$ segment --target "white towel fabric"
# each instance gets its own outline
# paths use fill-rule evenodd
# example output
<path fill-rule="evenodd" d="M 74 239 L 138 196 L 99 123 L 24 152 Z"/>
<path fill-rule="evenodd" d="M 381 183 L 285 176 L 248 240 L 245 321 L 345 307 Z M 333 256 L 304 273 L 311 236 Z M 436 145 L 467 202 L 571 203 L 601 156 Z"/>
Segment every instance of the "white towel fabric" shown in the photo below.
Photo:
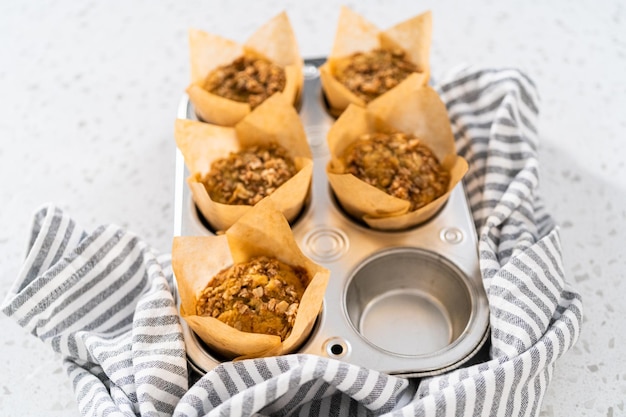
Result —
<path fill-rule="evenodd" d="M 459 154 L 467 159 L 471 168 L 464 181 L 479 238 L 480 266 L 490 306 L 491 352 L 486 361 L 423 380 L 410 380 L 311 355 L 295 355 L 222 364 L 198 380 L 189 380 L 182 333 L 172 293 L 172 274 L 168 255 L 159 256 L 140 238 L 116 226 L 103 226 L 92 232 L 82 231 L 69 216 L 53 206 L 44 207 L 35 217 L 30 249 L 22 269 L 1 310 L 62 355 L 64 366 L 74 388 L 80 412 L 85 416 L 325 415 L 484 416 L 537 416 L 558 358 L 574 344 L 580 332 L 582 317 L 582 298 L 564 279 L 558 230 L 538 195 L 537 131 L 538 99 L 533 83 L 519 71 L 467 68 L 456 71 L 441 79 L 437 87 L 449 111 Z"/>

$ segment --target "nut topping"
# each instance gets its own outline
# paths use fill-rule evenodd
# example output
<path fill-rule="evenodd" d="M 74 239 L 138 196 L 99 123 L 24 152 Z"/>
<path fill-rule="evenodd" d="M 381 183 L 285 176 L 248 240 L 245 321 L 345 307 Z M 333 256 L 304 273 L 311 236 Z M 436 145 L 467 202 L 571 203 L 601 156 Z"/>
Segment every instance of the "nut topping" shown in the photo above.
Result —
<path fill-rule="evenodd" d="M 410 212 L 419 209 L 447 192 L 450 179 L 450 173 L 443 168 L 431 150 L 416 137 L 402 133 L 386 134 L 382 133 L 364 134 L 348 148 L 341 158 L 344 165 L 344 172 L 352 174 L 367 183 L 380 189 L 393 196 L 410 202 Z"/>
<path fill-rule="evenodd" d="M 219 67 L 210 73 L 207 77 L 204 88 L 211 93 L 236 101 L 248 103 L 253 109 L 273 94 L 281 91 L 285 88 L 286 82 L 285 70 L 265 59 L 245 55 L 227 65 Z"/>
<path fill-rule="evenodd" d="M 405 59 L 405 52 L 399 49 L 390 50 L 382 49 L 375 49 L 368 52 L 359 52 L 337 61 L 334 76 L 351 91 L 367 103 L 399 84 L 412 73 L 418 71 L 417 67 Z"/>
<path fill-rule="evenodd" d="M 305 288 L 306 272 L 301 268 L 294 268 L 275 259 L 262 256 L 223 270 L 213 278 L 199 296 L 196 305 L 196 314 L 203 316 L 209 315 L 241 331 L 278 335 L 283 340 L 289 335 L 294 324 L 301 298 Z"/>
<path fill-rule="evenodd" d="M 228 157 L 216 160 L 212 163 L 210 171 L 202 181 L 212 200 L 223 204 L 242 205 L 253 205 L 272 193 L 297 173 L 294 161 L 289 155 L 286 149 L 277 144 L 273 143 L 267 146 L 255 146 L 243 149 L 236 153 L 232 152 Z"/>

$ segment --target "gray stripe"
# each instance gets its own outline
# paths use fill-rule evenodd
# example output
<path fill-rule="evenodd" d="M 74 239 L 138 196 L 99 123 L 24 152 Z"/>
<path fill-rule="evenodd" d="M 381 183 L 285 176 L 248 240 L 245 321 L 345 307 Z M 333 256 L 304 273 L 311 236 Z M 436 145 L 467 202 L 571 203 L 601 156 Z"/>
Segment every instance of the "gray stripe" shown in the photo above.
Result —
<path fill-rule="evenodd" d="M 390 412 L 397 404 L 398 398 L 403 390 L 403 382 L 400 380 L 396 380 L 393 391 L 392 395 L 389 396 L 386 403 L 380 408 L 380 412 Z"/>
<path fill-rule="evenodd" d="M 535 292 L 530 290 L 523 281 L 513 274 L 507 271 L 501 271 L 500 276 L 506 279 L 507 282 L 516 286 L 519 291 L 528 298 L 528 305 L 526 302 L 521 302 L 519 298 L 511 292 L 509 288 L 503 288 L 496 282 L 492 283 L 489 289 L 489 296 L 496 296 L 512 304 L 517 306 L 525 312 L 540 328 L 544 326 L 543 322 L 550 318 L 551 310 L 546 304 L 537 297 Z M 544 314 L 540 318 L 535 312 L 531 310 L 529 304 L 536 306 Z"/>
<path fill-rule="evenodd" d="M 337 393 L 331 396 L 330 399 L 330 416 L 340 416 L 341 414 L 341 404 L 343 399 L 343 395 L 339 392 L 337 392 Z M 356 400 L 352 402 L 356 403 Z"/>
<path fill-rule="evenodd" d="M 213 408 L 218 406 L 222 401 L 216 390 L 211 380 L 205 379 L 200 379 L 200 383 L 196 383 L 195 387 L 198 387 L 202 389 L 206 392 L 207 398 L 209 402 Z"/>
<path fill-rule="evenodd" d="M 173 414 L 174 409 L 174 405 L 168 403 L 155 398 L 146 392 L 139 397 L 139 401 L 152 404 L 158 412 L 165 413 L 169 415 Z M 148 416 L 153 415 L 159 415 L 152 413 L 147 413 Z"/>
<path fill-rule="evenodd" d="M 275 401 L 278 395 L 277 392 L 277 381 L 274 377 L 272 373 L 268 371 L 267 375 L 271 376 L 271 378 L 264 378 L 266 381 L 269 380 L 269 382 L 266 386 L 265 397 L 265 402 L 266 406 L 270 404 Z M 257 361 L 261 363 L 261 360 Z"/>
<path fill-rule="evenodd" d="M 112 337 L 115 337 L 122 333 L 126 331 L 132 326 L 132 322 L 134 318 L 134 312 L 130 312 L 126 317 L 122 317 L 117 323 L 113 323 L 108 327 L 103 330 L 102 333 L 112 335 Z"/>
<path fill-rule="evenodd" d="M 257 383 L 250 375 L 248 371 L 247 366 L 252 366 L 247 362 L 234 362 L 233 364 L 234 368 L 242 380 L 248 388 L 253 386 Z"/>
<path fill-rule="evenodd" d="M 304 416 L 315 415 L 320 415 L 320 407 L 323 402 L 328 401 L 327 396 L 331 393 L 335 391 L 334 387 L 326 382 L 318 384 L 316 391 L 309 401 L 300 405 L 297 409 L 292 411 L 291 414 L 295 414 Z M 284 409 L 281 414 L 276 415 L 287 415 Z"/>
<path fill-rule="evenodd" d="M 53 266 L 28 287 L 21 290 L 20 292 L 11 303 L 12 310 L 14 311 L 20 308 L 26 300 L 33 298 L 35 294 L 37 294 L 40 289 L 62 272 L 70 264 L 72 260 L 83 253 L 87 247 L 97 239 L 105 230 L 104 228 L 99 228 L 93 234 L 89 236 L 77 247 L 71 253 L 65 260 Z M 96 257 L 92 258 L 92 262 L 96 262 L 100 259 Z M 116 242 L 111 242 L 114 244 L 107 247 L 110 250 Z M 56 290 L 51 296 L 61 290 Z M 80 270 L 75 273 L 81 272 Z"/>
<path fill-rule="evenodd" d="M 120 230 L 107 240 L 97 252 L 70 276 L 64 280 L 50 293 L 40 297 L 41 301 L 37 306 L 27 312 L 19 322 L 21 326 L 26 326 L 35 315 L 40 315 L 45 309 L 51 305 L 60 297 L 67 294 L 79 281 L 92 271 L 94 265 L 98 264 L 117 244 L 122 236 L 122 232 Z M 37 285 L 28 288 L 19 294 L 15 304 L 14 305 L 19 308 L 28 298 L 32 298 L 43 286 L 54 280 L 58 280 L 65 268 L 72 264 L 106 229 L 100 229 L 98 233 L 95 233 L 69 256 L 46 272 L 36 280 Z M 77 299 L 90 288 L 97 284 L 97 282 L 89 282 L 86 287 L 69 296 L 63 303 L 55 307 L 54 313 L 60 311 L 67 307 L 68 304 Z M 57 316 L 52 314 L 46 319 L 38 319 L 39 327 L 46 324 L 50 320 Z M 106 267 L 105 271 L 99 275 L 100 279 L 104 279 L 109 271 Z"/>
<path fill-rule="evenodd" d="M 447 411 L 447 406 L 446 399 L 442 392 L 438 391 L 435 395 L 435 415 L 441 417 L 441 416 L 445 416 Z"/>
<path fill-rule="evenodd" d="M 99 410 L 103 405 L 107 405 L 106 406 L 105 410 L 111 410 L 112 406 L 116 408 L 117 413 L 120 413 L 118 408 L 113 402 L 111 398 L 108 394 L 104 389 L 99 389 L 98 391 L 104 394 L 95 402 L 90 401 L 87 408 L 81 411 L 81 415 L 100 415 Z M 87 413 L 88 410 L 93 409 L 93 413 Z M 113 412 L 109 411 L 109 415 Z"/>
<path fill-rule="evenodd" d="M 292 392 L 291 397 L 288 402 L 284 405 L 281 415 L 287 415 L 291 411 L 298 408 L 303 400 L 311 389 L 318 381 L 314 379 L 303 384 L 293 393 Z M 298 387 L 299 378 L 295 382 Z M 291 380 L 294 381 L 294 379 Z"/>
<path fill-rule="evenodd" d="M 443 99 L 448 107 L 453 107 L 456 102 L 461 101 L 473 102 L 478 100 L 480 96 L 490 94 L 490 90 L 493 90 L 503 84 L 513 83 L 518 89 L 520 93 L 519 97 L 524 104 L 534 113 L 538 113 L 538 107 L 527 91 L 527 87 L 522 83 L 528 83 L 532 89 L 533 83 L 516 70 L 515 76 L 511 76 L 489 81 L 489 83 L 476 89 L 467 90 L 468 86 L 462 85 L 469 81 L 481 78 L 489 72 L 483 72 L 472 74 L 465 78 L 443 85 L 439 87 L 444 96 Z M 461 87 L 458 93 L 455 92 L 455 87 Z M 511 88 L 506 90 L 511 93 Z"/>
<path fill-rule="evenodd" d="M 356 378 L 352 385 L 344 391 L 347 395 L 352 396 L 360 390 L 362 389 L 367 379 L 368 374 L 368 370 L 364 368 L 359 368 Z"/>
<path fill-rule="evenodd" d="M 310 390 L 320 384 L 324 387 L 329 385 L 327 383 L 320 379 L 324 374 L 325 370 L 328 365 L 327 361 L 317 359 L 317 358 L 310 356 L 308 361 L 315 360 L 315 368 L 312 376 L 312 380 L 302 385 L 300 389 L 295 392 L 290 400 L 285 406 L 285 411 L 296 409 L 305 398 Z M 292 377 L 292 381 L 300 381 L 301 377 L 301 373 L 298 373 L 298 378 Z M 317 392 L 319 393 L 319 388 Z"/>
<path fill-rule="evenodd" d="M 358 402 L 351 399 L 349 403 L 349 410 L 348 415 L 351 416 L 356 416 L 361 415 L 363 411 Z M 338 393 L 332 397 L 333 399 L 337 397 L 341 399 L 345 397 L 342 394 Z M 332 406 L 332 401 L 331 404 Z"/>
<path fill-rule="evenodd" d="M 495 388 L 494 396 L 493 400 L 491 404 L 491 408 L 490 415 L 497 416 L 498 414 L 497 412 L 501 404 L 506 379 L 506 375 L 502 367 L 499 367 L 494 369 L 495 380 L 493 385 Z"/>
<path fill-rule="evenodd" d="M 59 262 L 61 258 L 65 253 L 73 235 L 76 227 L 75 222 L 72 220 L 70 218 L 68 224 L 65 230 L 64 236 L 61 239 L 59 246 L 55 255 L 49 265 L 54 265 Z"/>
<path fill-rule="evenodd" d="M 517 316 L 505 310 L 496 307 L 492 307 L 492 314 L 496 316 L 501 320 L 505 322 L 509 325 L 517 332 L 530 336 L 531 342 L 536 340 L 541 336 L 534 333 L 537 333 L 531 329 L 528 323 L 522 320 Z M 518 354 L 529 348 L 524 341 L 519 338 L 514 334 L 509 333 L 508 330 L 497 328 L 492 330 L 492 337 L 498 340 L 505 342 L 505 344 L 516 349 Z"/>
<path fill-rule="evenodd" d="M 187 368 L 178 365 L 169 361 L 161 359 L 155 359 L 147 362 L 135 363 L 133 366 L 133 371 L 135 374 L 139 371 L 148 370 L 153 369 L 170 373 L 174 376 L 187 376 Z M 180 359 L 180 355 L 171 359 Z M 161 355 L 153 355 L 157 357 Z"/>
<path fill-rule="evenodd" d="M 44 339 L 59 333 L 83 319 L 89 312 L 95 309 L 101 310 L 105 300 L 113 300 L 117 298 L 112 295 L 118 292 L 121 286 L 138 272 L 142 266 L 141 258 L 137 258 L 127 271 L 117 280 L 111 283 L 109 287 L 93 296 L 80 308 L 63 320 L 58 322 L 56 326 L 47 332 L 40 335 L 40 338 Z M 140 281 L 118 301 L 105 310 L 95 319 L 89 323 L 85 323 L 82 327 L 85 330 L 90 330 L 98 328 L 111 319 L 117 312 L 126 308 L 143 292 L 147 282 L 147 278 L 144 272 Z M 73 297 L 80 297 L 80 290 L 74 293 Z M 102 272 L 98 277 L 105 275 Z M 83 296 L 87 295 L 83 292 Z"/>
<path fill-rule="evenodd" d="M 69 355 L 73 357 L 79 357 L 79 355 L 77 343 L 77 339 L 72 335 L 68 337 L 68 347 Z"/>
<path fill-rule="evenodd" d="M 133 327 L 154 327 L 169 326 L 174 325 L 179 323 L 179 317 L 176 315 L 164 315 L 162 316 L 158 316 L 146 318 L 139 318 L 135 319 L 133 323 Z"/>
<path fill-rule="evenodd" d="M 203 399 L 196 395 L 190 392 L 189 392 L 181 399 L 180 403 L 184 404 L 188 404 L 192 408 L 200 415 L 206 414 L 206 410 L 204 408 L 204 403 Z M 186 416 L 179 411 L 172 415 L 178 417 L 182 417 Z"/>
<path fill-rule="evenodd" d="M 142 385 L 151 385 L 162 391 L 180 398 L 186 391 L 186 387 L 183 387 L 166 380 L 161 377 L 154 375 L 147 375 L 140 378 L 136 378 L 135 382 L 137 386 Z M 134 366 L 135 370 L 149 369 L 149 367 L 145 366 L 140 367 Z M 163 368 L 159 368 L 160 370 L 167 371 L 171 371 L 173 367 L 168 367 L 171 369 Z M 178 375 L 183 375 L 183 373 L 175 373 Z M 153 362 L 156 363 L 163 363 L 158 361 Z M 181 368 L 176 367 L 179 372 Z"/>
<path fill-rule="evenodd" d="M 284 373 L 290 370 L 290 366 L 289 362 L 285 359 L 281 357 L 278 357 L 275 362 L 279 369 Z"/>
<path fill-rule="evenodd" d="M 337 386 L 341 384 L 345 379 L 347 376 L 349 372 L 349 368 L 346 364 L 342 363 L 340 363 L 336 372 L 333 378 L 330 382 L 333 386 Z"/>
<path fill-rule="evenodd" d="M 172 298 L 164 297 L 165 298 L 153 299 L 146 302 L 142 302 L 140 306 L 140 311 L 145 311 L 153 309 L 156 310 L 163 310 L 161 309 L 176 306 Z"/>
<path fill-rule="evenodd" d="M 31 228 L 31 233 L 27 248 L 28 252 L 30 252 L 34 245 L 37 238 L 41 232 L 42 227 L 45 219 L 48 215 L 50 210 L 53 207 L 46 207 L 41 209 L 33 215 L 33 220 Z"/>
<path fill-rule="evenodd" d="M 238 392 L 237 388 L 228 371 L 226 367 L 218 366 L 215 370 L 216 375 L 219 377 L 228 392 L 229 396 L 234 396 Z"/>
<path fill-rule="evenodd" d="M 521 272 L 524 273 L 549 301 L 555 305 L 558 305 L 558 300 L 554 294 L 548 288 L 545 284 L 546 281 L 551 283 L 558 291 L 562 291 L 563 286 L 562 281 L 562 277 L 555 277 L 550 273 L 549 269 L 542 259 L 536 253 L 533 248 L 529 248 L 525 252 L 534 262 L 542 268 L 542 274 L 540 277 L 537 271 L 531 268 L 526 264 L 523 263 L 517 258 L 511 260 L 511 265 Z M 549 258 L 552 258 L 550 252 L 546 252 Z M 547 312 L 545 316 L 550 317 L 550 312 Z M 509 273 L 513 276 L 516 274 Z M 511 277 L 511 281 L 515 278 Z M 562 272 L 557 269 L 557 272 Z"/>
<path fill-rule="evenodd" d="M 243 393 L 244 397 L 242 401 L 242 408 L 241 415 L 244 416 L 250 415 L 253 413 L 254 407 L 254 401 L 255 395 L 254 390 L 247 390 Z"/>
<path fill-rule="evenodd" d="M 457 383 L 454 388 L 455 394 L 455 403 L 456 401 L 455 415 L 462 415 L 466 407 L 466 392 L 465 387 L 461 384 Z"/>
<path fill-rule="evenodd" d="M 51 249 L 54 245 L 57 239 L 57 235 L 62 220 L 61 216 L 56 209 L 47 229 L 42 229 L 40 233 L 45 233 L 45 236 L 41 237 L 41 234 L 37 237 L 37 241 L 42 241 L 41 248 L 37 254 L 26 274 L 25 283 L 29 283 L 36 279 L 43 265 L 43 264 Z"/>
<path fill-rule="evenodd" d="M 90 379 L 90 380 L 82 386 L 80 390 L 76 391 L 75 394 L 79 403 L 83 402 L 84 399 L 89 395 L 91 391 L 94 386 L 98 386 L 96 392 L 100 392 L 105 391 L 103 385 L 102 387 L 101 382 L 94 378 L 86 377 Z M 85 376 L 82 377 L 85 378 Z"/>
<path fill-rule="evenodd" d="M 375 383 L 368 395 L 361 400 L 362 404 L 368 405 L 378 400 L 383 392 L 385 387 L 390 380 L 391 379 L 382 374 L 379 374 Z"/>
<path fill-rule="evenodd" d="M 507 386 L 508 396 L 506 405 L 507 415 L 514 415 L 513 413 L 515 405 L 515 393 L 520 384 L 527 382 L 521 378 L 522 376 L 524 368 L 524 364 L 522 360 L 518 357 L 513 359 L 513 364 L 514 374 L 513 379 L 510 386 L 508 388 Z M 524 415 L 523 412 L 519 412 L 518 415 Z"/>

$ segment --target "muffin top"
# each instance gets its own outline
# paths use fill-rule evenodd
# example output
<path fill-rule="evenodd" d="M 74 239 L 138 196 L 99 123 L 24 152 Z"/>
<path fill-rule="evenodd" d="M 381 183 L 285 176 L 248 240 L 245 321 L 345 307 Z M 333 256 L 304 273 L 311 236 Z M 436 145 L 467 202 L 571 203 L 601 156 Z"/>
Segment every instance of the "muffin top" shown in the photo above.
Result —
<path fill-rule="evenodd" d="M 305 287 L 303 283 L 307 281 L 307 272 L 302 268 L 291 266 L 271 257 L 261 256 L 245 262 L 236 264 L 219 272 L 199 295 L 196 307 L 196 314 L 203 316 L 211 316 L 241 331 L 280 336 L 283 341 L 290 335 Z"/>
<path fill-rule="evenodd" d="M 254 109 L 274 93 L 283 91 L 286 84 L 286 74 L 282 68 L 265 59 L 258 57 L 244 55 L 227 65 L 221 66 L 209 73 L 204 84 L 204 88 L 211 93 L 228 99 L 249 104 Z"/>
<path fill-rule="evenodd" d="M 393 196 L 410 202 L 409 211 L 414 211 L 426 205 L 447 192 L 450 179 L 450 173 L 443 168 L 432 151 L 415 136 L 402 133 L 371 133 L 363 135 L 348 147 L 340 158 L 343 165 L 344 173 L 351 174 L 365 182 Z"/>
<path fill-rule="evenodd" d="M 272 193 L 279 187 L 296 174 L 297 170 L 294 161 L 285 148 L 275 143 L 271 143 L 266 146 L 254 146 L 243 149 L 237 152 L 231 152 L 228 157 L 215 160 L 211 165 L 210 171 L 202 181 L 211 199 L 222 204 L 239 205 L 253 205 Z"/>
<path fill-rule="evenodd" d="M 417 67 L 405 58 L 405 52 L 400 49 L 391 50 L 378 48 L 367 52 L 358 52 L 346 57 L 337 60 L 334 67 L 334 77 L 351 91 L 367 103 L 399 84 L 412 73 L 417 71 Z"/>

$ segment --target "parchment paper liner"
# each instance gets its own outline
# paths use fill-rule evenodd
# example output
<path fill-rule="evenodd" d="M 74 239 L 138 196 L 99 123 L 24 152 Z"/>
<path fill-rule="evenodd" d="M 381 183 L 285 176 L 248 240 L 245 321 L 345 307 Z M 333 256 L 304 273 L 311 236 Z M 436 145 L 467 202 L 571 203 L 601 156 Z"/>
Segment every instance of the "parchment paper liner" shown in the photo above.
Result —
<path fill-rule="evenodd" d="M 355 218 L 361 219 L 372 228 L 384 230 L 396 230 L 408 228 L 428 220 L 445 204 L 451 191 L 467 172 L 468 166 L 466 161 L 456 154 L 454 138 L 445 106 L 436 92 L 431 87 L 422 85 L 420 76 L 414 73 L 401 85 L 372 102 L 365 108 L 351 104 L 330 129 L 327 137 L 331 158 L 327 166 L 327 175 L 331 186 L 342 207 Z M 381 190 L 364 182 L 353 175 L 343 173 L 343 164 L 338 160 L 347 147 L 365 133 L 387 132 L 398 131 L 414 135 L 430 148 L 444 168 L 450 172 L 451 177 L 447 192 L 432 202 L 417 210 L 409 212 L 409 202 L 392 196 Z"/>
<path fill-rule="evenodd" d="M 235 223 L 223 236 L 175 237 L 173 242 L 172 257 L 172 264 L 181 301 L 180 314 L 197 335 L 212 349 L 228 359 L 270 356 L 289 353 L 298 348 L 309 335 L 321 309 L 330 271 L 316 264 L 303 255 L 294 239 L 288 223 L 284 217 L 270 200 L 264 200 Z M 291 333 L 282 343 L 279 336 L 252 333 L 240 331 L 214 318 L 195 315 L 197 297 L 210 281 L 219 271 L 236 263 L 244 262 L 261 255 L 272 257 L 290 265 L 306 268 L 310 280 L 305 288 Z"/>
<path fill-rule="evenodd" d="M 296 38 L 286 13 L 282 12 L 260 27 L 244 44 L 196 29 L 190 29 L 188 34 L 189 40 L 191 75 L 191 83 L 186 90 L 197 114 L 203 121 L 223 126 L 233 126 L 252 111 L 249 104 L 228 99 L 208 92 L 203 87 L 206 78 L 209 73 L 220 66 L 229 64 L 242 55 L 247 54 L 262 57 L 283 68 L 286 74 L 286 86 L 282 92 L 293 105 L 299 101 L 303 85 L 303 61 L 300 55 Z"/>
<path fill-rule="evenodd" d="M 184 119 L 177 119 L 175 123 L 175 141 L 183 156 L 190 175 L 187 179 L 194 201 L 205 218 L 216 231 L 224 231 L 253 207 L 248 205 L 230 205 L 217 202 L 211 199 L 202 181 L 209 171 L 211 164 L 214 160 L 228 156 L 228 154 L 250 146 L 274 142 L 284 147 L 294 159 L 297 173 L 265 199 L 271 199 L 288 220 L 292 221 L 300 212 L 308 195 L 312 178 L 313 164 L 311 153 L 301 121 L 295 109 L 285 99 L 280 92 L 271 96 L 240 121 L 235 127 L 225 127 Z"/>
<path fill-rule="evenodd" d="M 429 79 L 430 71 L 429 59 L 432 34 L 432 16 L 430 11 L 426 12 L 402 22 L 386 30 L 382 31 L 373 24 L 347 7 L 342 6 L 339 18 L 333 47 L 325 64 L 320 67 L 321 84 L 329 104 L 331 114 L 338 116 L 352 103 L 363 107 L 366 103 L 335 78 L 333 74 L 338 59 L 343 58 L 357 52 L 367 52 L 377 48 L 391 49 L 396 47 L 406 52 L 405 58 L 417 66 L 421 84 L 426 85 Z M 393 89 L 400 87 L 401 83 Z"/>

